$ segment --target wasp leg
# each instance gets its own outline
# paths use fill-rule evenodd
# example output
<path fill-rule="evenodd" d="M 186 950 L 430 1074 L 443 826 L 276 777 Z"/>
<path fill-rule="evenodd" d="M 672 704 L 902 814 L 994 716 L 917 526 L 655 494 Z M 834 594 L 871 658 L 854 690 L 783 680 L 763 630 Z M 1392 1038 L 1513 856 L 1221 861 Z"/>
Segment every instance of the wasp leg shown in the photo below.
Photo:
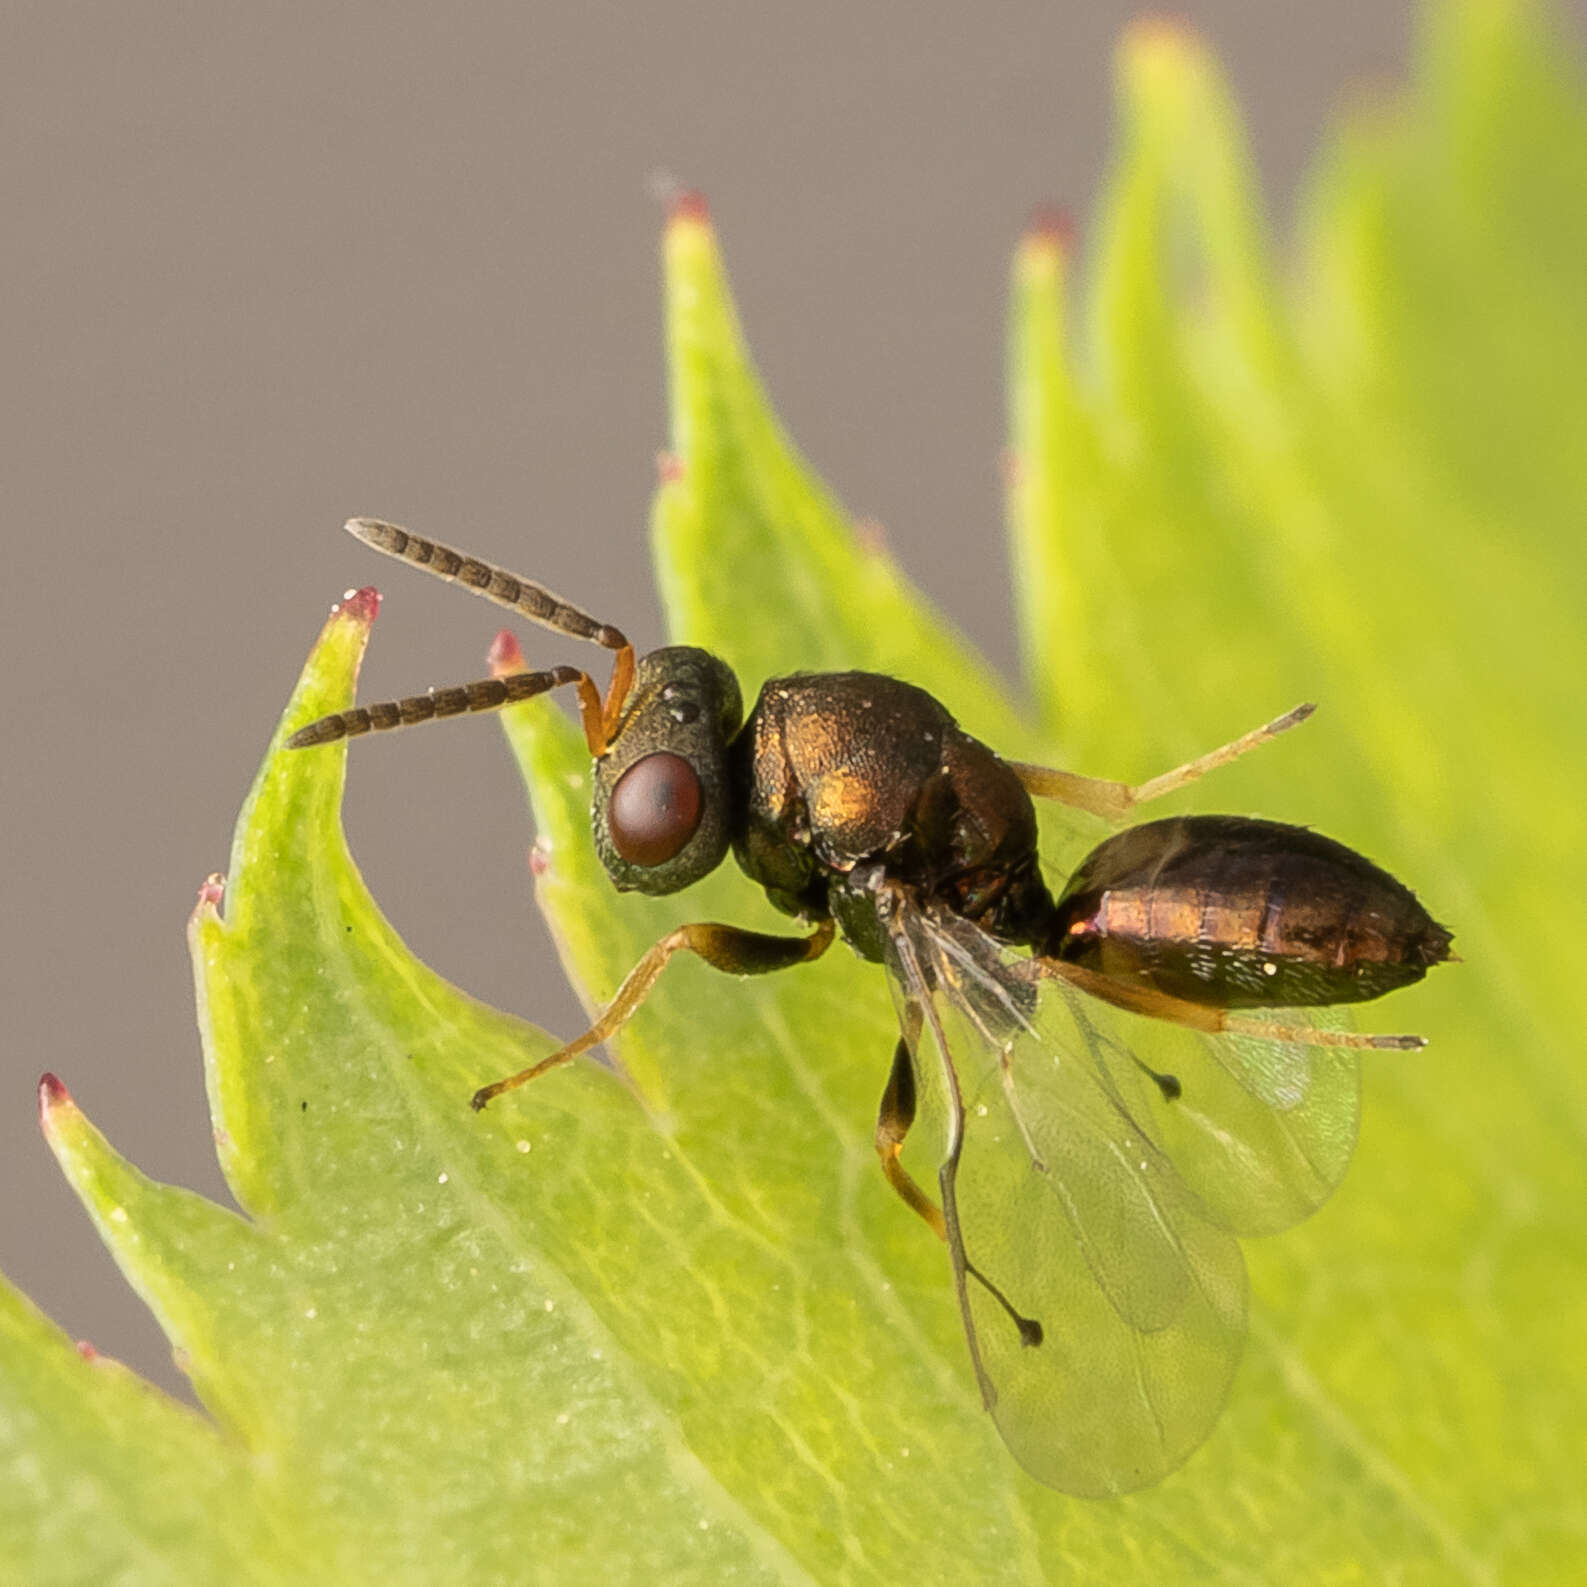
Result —
<path fill-rule="evenodd" d="M 1374 1034 L 1349 1031 L 1325 1030 L 1307 1026 L 1290 1026 L 1280 1022 L 1236 1016 L 1226 1016 L 1221 1027 L 1227 1033 L 1274 1041 L 1321 1046 L 1340 1046 L 1386 1050 L 1414 1051 L 1426 1046 L 1428 1038 L 1413 1034 Z"/>
<path fill-rule="evenodd" d="M 919 1186 L 900 1160 L 902 1146 L 915 1117 L 916 1099 L 913 1067 L 907 1042 L 901 1035 L 896 1046 L 890 1075 L 879 1109 L 875 1135 L 875 1144 L 886 1179 L 903 1201 L 926 1222 L 941 1239 L 947 1239 L 945 1222 L 941 1210 Z"/>
<path fill-rule="evenodd" d="M 836 927 L 831 919 L 822 921 L 808 938 L 790 938 L 753 932 L 722 924 L 698 923 L 679 927 L 653 945 L 628 974 L 611 1003 L 585 1033 L 527 1069 L 477 1090 L 470 1103 L 475 1110 L 483 1109 L 494 1098 L 572 1060 L 613 1036 L 640 1007 L 672 955 L 681 951 L 692 952 L 717 969 L 736 975 L 767 974 L 818 958 L 831 945 Z"/>
<path fill-rule="evenodd" d="M 1010 762 L 1022 785 L 1033 795 L 1050 798 L 1110 820 L 1120 820 L 1136 806 L 1172 793 L 1301 723 L 1316 709 L 1308 702 L 1222 746 L 1147 781 L 1133 785 L 1024 763 Z"/>
<path fill-rule="evenodd" d="M 879 1109 L 874 1141 L 886 1178 L 899 1197 L 946 1242 L 948 1237 L 944 1215 L 901 1163 L 900 1152 L 915 1115 L 916 1097 L 913 1067 L 907 1041 L 901 1036 L 896 1046 L 891 1072 Z M 1014 1323 L 1025 1346 L 1041 1344 L 1044 1332 L 1039 1321 L 1022 1316 L 998 1287 L 967 1259 L 964 1270 L 995 1300 Z"/>
<path fill-rule="evenodd" d="M 1386 1050 L 1416 1050 L 1426 1045 L 1426 1038 L 1414 1035 L 1386 1035 L 1325 1029 L 1245 1016 L 1172 996 L 1140 982 L 1126 981 L 1065 961 L 1044 957 L 1030 961 L 1040 975 L 1065 981 L 1113 1006 L 1210 1034 L 1224 1033 L 1312 1046 L 1340 1046 Z M 1166 1099 L 1173 1100 L 1164 1081 L 1178 1082 L 1171 1076 L 1157 1077 Z"/>

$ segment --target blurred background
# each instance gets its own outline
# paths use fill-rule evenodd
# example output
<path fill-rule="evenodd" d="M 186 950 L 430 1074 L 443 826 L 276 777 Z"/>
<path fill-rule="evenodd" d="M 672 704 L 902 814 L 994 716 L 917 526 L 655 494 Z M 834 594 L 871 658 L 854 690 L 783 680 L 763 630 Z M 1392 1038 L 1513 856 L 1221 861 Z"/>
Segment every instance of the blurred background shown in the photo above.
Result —
<path fill-rule="evenodd" d="M 1004 430 L 1002 350 L 1008 257 L 1034 204 L 1061 204 L 1082 228 L 1106 164 L 1114 42 L 1139 8 L 1116 0 L 941 6 L 713 6 L 673 0 L 662 6 L 284 8 L 21 5 L 10 9 L 4 77 L 7 290 L 0 311 L 8 490 L 0 636 L 10 703 L 2 783 L 4 1040 L 0 1044 L 0 1268 L 73 1334 L 179 1388 L 163 1338 L 116 1273 L 38 1136 L 32 1103 L 38 1073 L 54 1069 L 118 1147 L 150 1174 L 226 1199 L 209 1136 L 183 929 L 200 880 L 226 865 L 233 820 L 299 666 L 329 604 L 348 586 L 377 581 L 387 598 L 361 685 L 368 700 L 480 676 L 495 614 L 361 549 L 338 529 L 349 513 L 381 514 L 541 579 L 650 646 L 662 639 L 644 537 L 657 450 L 666 441 L 656 248 L 668 180 L 699 186 L 710 198 L 752 345 L 784 420 L 850 510 L 877 523 L 907 571 L 1006 672 L 1014 666 L 998 465 Z M 350 840 L 376 896 L 418 954 L 475 994 L 569 1035 L 582 1021 L 534 911 L 523 863 L 530 836 L 520 787 L 495 730 L 476 723 L 361 746 L 347 797 Z M 1280 229 L 1332 110 L 1379 93 L 1405 69 L 1412 9 L 1382 0 L 1194 0 L 1175 9 L 1215 46 L 1245 109 L 1270 206 Z M 588 660 L 555 637 L 524 629 L 531 664 Z"/>

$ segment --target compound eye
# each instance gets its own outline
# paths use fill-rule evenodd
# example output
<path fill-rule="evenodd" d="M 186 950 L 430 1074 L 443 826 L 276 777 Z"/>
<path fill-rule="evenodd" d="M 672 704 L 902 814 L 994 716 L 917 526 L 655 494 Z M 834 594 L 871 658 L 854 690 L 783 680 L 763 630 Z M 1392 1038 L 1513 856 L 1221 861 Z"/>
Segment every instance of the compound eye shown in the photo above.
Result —
<path fill-rule="evenodd" d="M 686 759 L 669 752 L 657 752 L 643 758 L 627 769 L 613 788 L 608 807 L 608 820 L 613 844 L 620 857 L 630 864 L 647 868 L 660 865 L 674 858 L 686 845 L 699 826 L 703 802 L 700 780 Z"/>

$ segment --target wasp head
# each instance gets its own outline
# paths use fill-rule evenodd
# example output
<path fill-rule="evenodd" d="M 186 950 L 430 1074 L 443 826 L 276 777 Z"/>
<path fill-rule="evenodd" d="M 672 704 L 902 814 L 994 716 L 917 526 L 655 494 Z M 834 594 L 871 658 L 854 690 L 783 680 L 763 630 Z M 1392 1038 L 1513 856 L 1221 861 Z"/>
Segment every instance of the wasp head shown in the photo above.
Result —
<path fill-rule="evenodd" d="M 617 889 L 667 895 L 687 887 L 716 868 L 729 850 L 733 794 L 727 766 L 727 747 L 742 723 L 742 699 L 734 674 L 720 659 L 700 648 L 677 646 L 654 651 L 640 661 L 619 725 L 606 754 L 595 762 L 592 825 L 597 851 Z"/>

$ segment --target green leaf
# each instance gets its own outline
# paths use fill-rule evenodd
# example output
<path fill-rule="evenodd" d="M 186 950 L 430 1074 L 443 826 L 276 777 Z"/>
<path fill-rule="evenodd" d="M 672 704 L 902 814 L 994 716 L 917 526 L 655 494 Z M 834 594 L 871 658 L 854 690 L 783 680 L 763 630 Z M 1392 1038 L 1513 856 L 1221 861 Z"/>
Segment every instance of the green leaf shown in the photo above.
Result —
<path fill-rule="evenodd" d="M 1162 23 L 1134 31 L 1121 54 L 1122 133 L 1082 297 L 1065 301 L 1073 265 L 1057 232 L 1035 232 L 1016 259 L 1011 347 L 1011 529 L 1031 686 L 1067 764 L 1102 775 L 1143 776 L 1310 697 L 1318 718 L 1197 791 L 1195 803 L 1314 823 L 1406 874 L 1457 932 L 1465 962 L 1393 1001 L 1381 1023 L 1434 1036 L 1426 1055 L 1369 1055 L 1362 1145 L 1340 1194 L 1301 1230 L 1251 1246 L 1253 1338 L 1224 1419 L 1205 1448 L 1156 1490 L 1100 1505 L 1042 1490 L 1014 1466 L 976 1402 L 942 1252 L 883 1184 L 869 1141 L 894 1029 L 880 974 L 843 952 L 763 982 L 726 982 L 692 960 L 675 963 L 620 1043 L 623 1072 L 577 1063 L 473 1115 L 469 1092 L 551 1050 L 552 1039 L 471 1001 L 410 957 L 364 890 L 339 831 L 345 751 L 270 752 L 243 813 L 225 891 L 206 886 L 191 928 L 217 1148 L 241 1215 L 141 1177 L 58 1091 L 45 1091 L 46 1135 L 121 1266 L 163 1324 L 211 1416 L 188 1413 L 108 1361 L 86 1359 L 13 1293 L 0 1290 L 0 1575 L 27 1583 L 575 1581 L 1484 1582 L 1568 1579 L 1586 1539 L 1587 1077 L 1572 904 L 1587 891 L 1581 624 L 1587 260 L 1587 101 L 1524 5 L 1469 0 L 1434 11 L 1413 95 L 1358 117 L 1333 144 L 1306 209 L 1294 287 L 1278 286 L 1229 95 L 1195 39 Z M 780 431 L 748 360 L 704 212 L 683 205 L 665 242 L 675 436 L 655 511 L 660 578 L 675 636 L 720 650 L 751 690 L 778 670 L 870 665 L 923 683 L 1000 749 L 1038 752 L 984 666 L 849 524 Z M 695 918 L 780 929 L 767 904 L 729 871 L 667 901 L 613 895 L 589 845 L 587 761 L 568 719 L 540 701 L 506 717 L 539 830 L 537 887 L 572 975 L 597 1002 L 665 928 Z M 368 594 L 332 615 L 282 725 L 346 702 L 376 603 Z"/>

